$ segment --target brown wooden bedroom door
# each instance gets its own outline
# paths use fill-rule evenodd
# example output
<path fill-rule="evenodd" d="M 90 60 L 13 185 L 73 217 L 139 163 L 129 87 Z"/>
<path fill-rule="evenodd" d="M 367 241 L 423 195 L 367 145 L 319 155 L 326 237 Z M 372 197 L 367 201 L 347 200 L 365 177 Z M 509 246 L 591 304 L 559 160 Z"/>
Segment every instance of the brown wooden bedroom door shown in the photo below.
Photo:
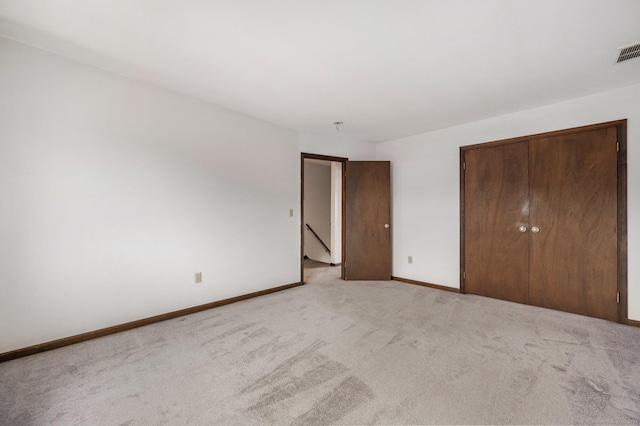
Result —
<path fill-rule="evenodd" d="M 391 198 L 390 175 L 390 161 L 346 161 L 345 166 L 345 178 L 344 185 L 345 197 L 344 216 L 343 220 L 345 233 L 343 253 L 343 280 L 389 280 L 391 276 Z"/>
<path fill-rule="evenodd" d="M 595 317 L 615 321 L 619 319 L 618 304 L 618 184 L 617 125 L 598 126 L 510 141 L 463 148 L 463 288 L 465 292 Z"/>

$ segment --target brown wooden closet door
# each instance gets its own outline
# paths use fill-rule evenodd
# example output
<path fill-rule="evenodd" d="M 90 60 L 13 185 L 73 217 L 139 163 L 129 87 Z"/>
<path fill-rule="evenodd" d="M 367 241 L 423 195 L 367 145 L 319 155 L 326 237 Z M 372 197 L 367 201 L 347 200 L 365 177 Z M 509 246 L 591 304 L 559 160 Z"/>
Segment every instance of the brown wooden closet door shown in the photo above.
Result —
<path fill-rule="evenodd" d="M 528 274 L 528 217 L 529 213 L 528 142 L 521 142 L 469 150 L 465 152 L 464 206 L 465 210 L 464 236 L 465 244 L 465 292 L 522 303 L 527 303 Z M 521 232 L 520 227 L 527 228 L 526 232 Z"/>
<path fill-rule="evenodd" d="M 345 234 L 343 254 L 343 279 L 348 280 L 391 280 L 391 204 L 390 161 L 346 161 L 345 166 L 345 216 L 343 221 Z"/>
<path fill-rule="evenodd" d="M 530 304 L 615 321 L 617 320 L 617 147 L 617 133 L 615 127 L 571 134 L 567 134 L 530 141 L 531 193 L 531 227 L 539 227 L 539 232 L 530 234 L 531 242 L 530 265 Z"/>

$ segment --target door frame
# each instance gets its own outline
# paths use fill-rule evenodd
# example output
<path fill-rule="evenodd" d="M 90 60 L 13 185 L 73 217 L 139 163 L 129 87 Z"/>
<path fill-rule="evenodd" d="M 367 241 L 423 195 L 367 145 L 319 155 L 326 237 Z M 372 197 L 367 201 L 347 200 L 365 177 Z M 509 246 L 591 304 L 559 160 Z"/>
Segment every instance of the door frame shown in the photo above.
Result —
<path fill-rule="evenodd" d="M 629 324 L 628 315 L 628 296 L 627 292 L 628 286 L 627 230 L 627 119 L 613 121 L 531 135 L 460 147 L 460 272 L 459 276 L 460 288 L 460 293 L 466 293 L 465 284 L 465 152 L 471 150 L 526 141 L 536 138 L 541 138 L 573 133 L 577 133 L 616 126 L 618 137 L 617 170 L 617 290 L 619 294 L 618 313 L 618 323 Z"/>
<path fill-rule="evenodd" d="M 344 257 L 344 249 L 346 228 L 345 223 L 345 164 L 348 160 L 348 158 L 321 155 L 301 152 L 301 176 L 300 209 L 300 283 L 305 285 L 304 276 L 304 198 L 304 159 L 311 159 L 334 162 L 338 162 L 342 163 L 341 173 L 342 185 L 341 183 L 342 193 L 341 197 L 342 199 L 341 208 L 342 232 L 341 236 L 342 254 Z M 341 278 L 344 278 L 344 258 L 341 264 Z"/>

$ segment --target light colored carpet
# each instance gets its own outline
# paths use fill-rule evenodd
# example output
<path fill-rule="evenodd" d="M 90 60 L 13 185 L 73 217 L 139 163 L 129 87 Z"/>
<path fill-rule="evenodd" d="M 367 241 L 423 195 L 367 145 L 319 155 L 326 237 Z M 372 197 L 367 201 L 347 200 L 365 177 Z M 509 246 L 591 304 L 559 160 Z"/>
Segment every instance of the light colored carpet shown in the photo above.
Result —
<path fill-rule="evenodd" d="M 640 423 L 640 329 L 594 319 L 468 295 L 461 295 L 395 282 L 344 282 L 337 279 L 340 267 L 308 269 L 308 285 L 60 349 L 0 364 L 0 422 L 5 425 L 84 424 L 94 425 L 217 424 L 489 424 L 522 423 L 533 424 Z"/>

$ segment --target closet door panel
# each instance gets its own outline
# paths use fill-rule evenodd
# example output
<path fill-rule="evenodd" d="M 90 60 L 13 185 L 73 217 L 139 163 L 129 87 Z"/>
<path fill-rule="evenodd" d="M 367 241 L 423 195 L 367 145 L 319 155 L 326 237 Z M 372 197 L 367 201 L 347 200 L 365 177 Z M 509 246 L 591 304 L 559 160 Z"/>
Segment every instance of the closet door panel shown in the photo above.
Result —
<path fill-rule="evenodd" d="M 538 139 L 530 141 L 531 204 L 530 221 L 531 229 L 539 228 L 539 232 L 531 234 L 529 301 L 535 305 L 615 321 L 617 317 L 617 153 L 616 148 L 617 136 L 616 127 L 595 130 Z"/>
<path fill-rule="evenodd" d="M 519 227 L 528 228 L 529 191 L 528 170 L 528 142 L 515 143 L 470 150 L 465 152 L 464 160 L 466 165 L 464 182 L 465 198 L 465 292 L 521 303 L 527 303 L 528 268 L 528 232 L 520 232 Z"/>

